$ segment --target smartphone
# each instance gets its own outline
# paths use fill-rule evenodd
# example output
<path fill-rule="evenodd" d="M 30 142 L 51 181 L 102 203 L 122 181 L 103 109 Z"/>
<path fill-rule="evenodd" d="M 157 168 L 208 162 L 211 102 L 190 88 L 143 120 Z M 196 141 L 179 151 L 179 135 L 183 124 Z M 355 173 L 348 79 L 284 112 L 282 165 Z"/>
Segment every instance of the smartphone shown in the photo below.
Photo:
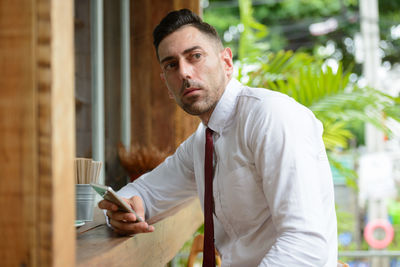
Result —
<path fill-rule="evenodd" d="M 120 197 L 119 197 L 111 187 L 103 185 L 92 183 L 91 184 L 92 188 L 104 199 L 109 201 L 115 204 L 119 207 L 119 210 L 126 212 L 134 213 L 136 217 L 139 222 L 143 222 L 143 219 L 137 215 L 135 211 Z"/>

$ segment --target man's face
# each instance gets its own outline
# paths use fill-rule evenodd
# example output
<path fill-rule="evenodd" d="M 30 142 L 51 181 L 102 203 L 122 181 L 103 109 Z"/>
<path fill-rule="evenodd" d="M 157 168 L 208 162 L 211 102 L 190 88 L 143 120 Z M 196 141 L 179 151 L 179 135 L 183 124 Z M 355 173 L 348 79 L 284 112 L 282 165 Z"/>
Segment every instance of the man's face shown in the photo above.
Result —
<path fill-rule="evenodd" d="M 213 39 L 192 26 L 185 26 L 164 38 L 161 42 L 158 48 L 159 59 L 162 70 L 161 77 L 166 84 L 170 93 L 175 99 L 178 105 L 182 107 L 187 113 L 199 116 L 206 124 L 231 77 L 233 71 L 232 54 L 229 48 L 224 49 Z"/>

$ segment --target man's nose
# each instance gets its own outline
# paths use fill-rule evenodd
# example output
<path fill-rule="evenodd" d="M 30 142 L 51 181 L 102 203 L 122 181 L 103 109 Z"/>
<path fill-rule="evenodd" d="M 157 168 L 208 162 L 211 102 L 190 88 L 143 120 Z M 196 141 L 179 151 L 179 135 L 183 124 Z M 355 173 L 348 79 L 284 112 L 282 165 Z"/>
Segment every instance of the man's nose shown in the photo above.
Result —
<path fill-rule="evenodd" d="M 182 78 L 185 79 L 192 78 L 193 72 L 193 67 L 190 63 L 185 60 L 181 60 L 181 62 L 179 64 L 179 71 Z"/>

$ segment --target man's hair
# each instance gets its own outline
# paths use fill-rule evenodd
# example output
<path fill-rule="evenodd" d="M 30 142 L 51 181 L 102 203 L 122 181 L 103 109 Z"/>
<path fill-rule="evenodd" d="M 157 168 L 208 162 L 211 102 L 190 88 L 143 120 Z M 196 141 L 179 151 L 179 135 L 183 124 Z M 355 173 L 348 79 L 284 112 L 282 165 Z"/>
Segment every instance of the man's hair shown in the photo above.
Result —
<path fill-rule="evenodd" d="M 217 31 L 212 26 L 205 22 L 203 22 L 201 18 L 190 10 L 188 9 L 180 9 L 182 10 L 173 11 L 167 14 L 155 28 L 153 32 L 153 42 L 158 58 L 158 49 L 159 45 L 163 39 L 180 28 L 184 26 L 188 25 L 192 26 L 196 28 L 201 32 L 211 37 L 217 41 L 222 47 L 222 42 L 218 35 Z"/>

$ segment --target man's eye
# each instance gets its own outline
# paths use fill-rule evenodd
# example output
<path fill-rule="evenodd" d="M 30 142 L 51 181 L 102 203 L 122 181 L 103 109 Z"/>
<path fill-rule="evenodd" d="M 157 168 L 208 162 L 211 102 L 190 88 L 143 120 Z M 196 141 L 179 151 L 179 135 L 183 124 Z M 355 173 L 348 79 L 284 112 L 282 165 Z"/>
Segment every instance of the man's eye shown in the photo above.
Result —
<path fill-rule="evenodd" d="M 192 58 L 196 59 L 200 59 L 202 55 L 201 53 L 196 53 L 192 55 Z"/>
<path fill-rule="evenodd" d="M 164 68 L 167 70 L 172 69 L 174 69 L 177 65 L 177 63 L 175 62 L 170 62 L 172 63 L 165 64 Z"/>

